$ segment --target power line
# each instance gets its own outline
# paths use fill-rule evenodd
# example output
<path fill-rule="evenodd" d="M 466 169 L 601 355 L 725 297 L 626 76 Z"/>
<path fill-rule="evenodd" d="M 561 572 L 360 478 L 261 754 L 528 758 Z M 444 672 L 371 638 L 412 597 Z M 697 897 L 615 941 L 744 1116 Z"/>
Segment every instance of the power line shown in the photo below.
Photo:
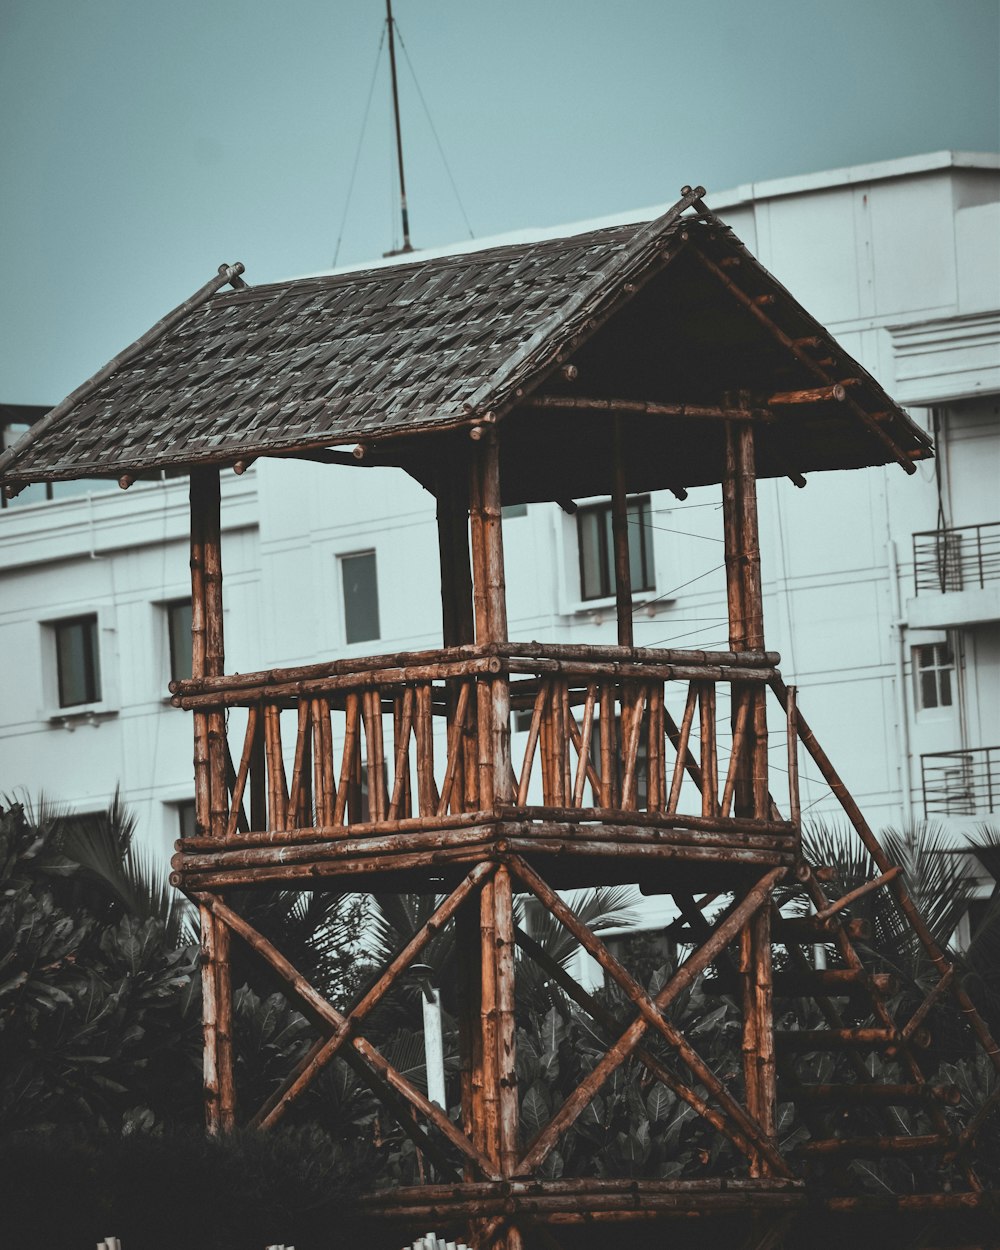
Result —
<path fill-rule="evenodd" d="M 419 98 L 436 144 L 470 238 L 475 238 L 472 228 L 440 139 L 408 53 L 405 43 L 398 25 L 393 18 L 395 30 Z"/>
<path fill-rule="evenodd" d="M 362 148 L 370 113 L 380 62 L 385 40 L 386 28 L 383 26 L 381 33 L 360 134 L 354 158 L 343 215 L 340 225 L 332 266 L 336 267 L 340 251 L 344 228 L 346 223 L 357 174 Z"/>

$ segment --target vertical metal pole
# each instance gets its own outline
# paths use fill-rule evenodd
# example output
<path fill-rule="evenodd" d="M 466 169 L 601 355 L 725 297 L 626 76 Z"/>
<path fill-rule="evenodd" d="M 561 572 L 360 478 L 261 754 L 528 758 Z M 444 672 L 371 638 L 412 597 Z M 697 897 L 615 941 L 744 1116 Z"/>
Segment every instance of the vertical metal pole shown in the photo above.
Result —
<path fill-rule="evenodd" d="M 396 63 L 394 41 L 394 21 L 391 8 L 391 0 L 386 0 L 392 92 L 400 188 L 403 241 L 400 253 L 412 252 L 413 248 L 410 240 L 407 197 L 406 193 L 398 93 Z"/>

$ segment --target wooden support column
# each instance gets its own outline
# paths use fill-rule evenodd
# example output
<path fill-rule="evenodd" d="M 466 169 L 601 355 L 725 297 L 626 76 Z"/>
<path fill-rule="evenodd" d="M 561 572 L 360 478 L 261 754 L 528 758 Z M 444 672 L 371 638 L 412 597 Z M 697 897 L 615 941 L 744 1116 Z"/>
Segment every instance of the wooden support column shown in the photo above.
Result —
<path fill-rule="evenodd" d="M 613 464 L 612 523 L 615 571 L 616 608 L 618 632 L 618 645 L 633 647 L 632 592 L 630 570 L 626 482 L 626 469 L 624 455 L 622 417 L 615 416 L 613 428 Z M 624 718 L 622 727 L 625 732 Z"/>
<path fill-rule="evenodd" d="M 472 1110 L 484 1153 L 505 1177 L 513 1175 L 518 1159 L 518 1100 L 515 1062 L 513 897 L 508 869 L 501 864 L 494 879 L 484 885 L 480 898 L 480 1020 L 471 1024 L 479 1030 L 481 1100 Z M 488 426 L 474 445 L 470 475 L 470 521 L 475 639 L 478 644 L 508 641 L 501 514 L 499 435 L 495 426 Z M 486 809 L 508 804 L 513 800 L 510 736 L 509 677 L 503 673 L 477 681 L 477 718 L 479 753 L 479 807 Z M 523 1241 L 517 1229 L 506 1227 L 491 1240 L 497 1250 L 520 1250 Z M 476 1076 L 473 1072 L 474 1105 Z"/>
<path fill-rule="evenodd" d="M 764 649 L 763 613 L 754 452 L 754 431 L 751 422 L 726 422 L 725 463 L 722 486 L 726 574 L 731 648 L 760 651 Z M 740 934 L 740 964 L 744 1026 L 742 1049 L 747 1109 L 772 1141 L 775 1135 L 777 1093 L 774 1054 L 773 998 L 770 915 L 766 908 L 751 919 Z M 741 752 L 735 768 L 734 815 L 766 819 L 769 813 L 767 754 L 766 691 L 749 690 L 733 684 L 733 749 Z M 769 1162 L 758 1152 L 751 1161 L 751 1176 L 765 1176 L 771 1173 Z M 750 699 L 748 722 L 743 733 L 737 733 L 738 708 L 745 697 Z"/>
<path fill-rule="evenodd" d="M 222 676 L 225 668 L 222 589 L 220 483 L 218 469 L 194 469 L 190 481 L 192 608 L 192 677 Z M 235 1097 L 232 1046 L 232 992 L 228 929 L 216 919 L 207 907 L 199 907 L 202 937 L 202 967 L 205 1123 L 211 1134 L 232 1130 L 235 1122 Z M 228 785 L 225 716 L 223 711 L 195 712 L 195 787 L 196 821 L 199 832 L 223 838 L 228 824 Z"/>

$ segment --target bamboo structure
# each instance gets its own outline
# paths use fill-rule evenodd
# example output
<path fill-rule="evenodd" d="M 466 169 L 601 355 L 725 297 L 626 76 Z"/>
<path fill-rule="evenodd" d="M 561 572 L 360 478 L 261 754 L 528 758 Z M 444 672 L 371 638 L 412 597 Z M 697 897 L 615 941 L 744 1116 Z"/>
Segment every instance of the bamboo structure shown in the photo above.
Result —
<path fill-rule="evenodd" d="M 765 273 L 703 204 L 701 188 L 688 188 L 663 219 L 613 236 L 517 251 L 465 287 L 435 260 L 332 286 L 337 316 L 315 313 L 325 280 L 311 287 L 295 342 L 349 323 L 353 354 L 366 324 L 387 351 L 373 307 L 412 321 L 414 342 L 452 343 L 427 362 L 366 360 L 380 380 L 359 409 L 324 340 L 316 360 L 334 360 L 298 414 L 266 352 L 253 365 L 274 412 L 234 443 L 228 426 L 176 455 L 191 477 L 192 676 L 170 683 L 173 705 L 193 715 L 196 833 L 177 842 L 171 881 L 195 902 L 201 922 L 205 1110 L 210 1133 L 279 1124 L 330 1063 L 347 1063 L 417 1148 L 424 1184 L 365 1197 L 365 1210 L 410 1236 L 434 1222 L 478 1250 L 572 1247 L 578 1230 L 683 1221 L 743 1220 L 756 1247 L 776 1246 L 818 1210 L 847 1227 L 872 1215 L 977 1217 L 993 1202 L 975 1170 L 975 1142 L 994 1102 L 961 1119 L 958 1086 L 934 1075 L 935 1025 L 949 1002 L 999 1072 L 1000 1050 L 804 716 L 765 641 L 757 479 L 896 462 L 911 470 L 930 444 L 869 376 Z M 257 455 L 300 456 L 333 466 L 397 465 L 436 496 L 442 631 L 440 647 L 238 673 L 224 670 L 221 464 L 241 473 Z M 516 640 L 508 629 L 502 504 L 609 497 L 606 578 L 617 621 L 614 645 Z M 702 485 L 720 489 L 729 647 L 716 651 L 636 646 L 632 494 Z M 427 919 L 348 1008 L 333 1005 L 239 909 L 237 891 L 410 891 L 437 896 Z M 559 1143 L 626 1064 L 668 1089 L 733 1157 L 730 1174 L 664 1179 L 558 1177 Z M 81 403 L 106 412 L 123 484 L 159 465 L 137 457 L 106 384 L 138 360 L 162 383 L 158 354 L 181 321 L 224 355 L 231 347 L 212 339 L 279 294 L 249 292 L 232 267 L 78 392 L 0 462 L 9 489 L 69 471 L 51 443 Z M 456 1072 L 446 1110 L 365 1037 L 370 1015 L 446 929 L 455 942 Z M 517 978 L 528 960 L 588 1019 L 606 1049 L 533 1133 L 520 1120 Z M 232 1034 L 232 944 L 237 941 L 261 959 L 317 1032 L 313 1044 L 258 1107 L 238 1104 Z M 679 917 L 668 928 L 684 957 L 653 993 L 575 912 L 564 891 L 618 882 L 670 895 Z M 869 880 L 840 891 L 803 854 L 798 768 L 811 759 L 876 865 Z M 896 975 L 871 965 L 863 904 L 879 891 L 891 898 L 925 950 L 937 978 L 903 1012 Z M 708 1059 L 673 1016 L 694 985 L 737 1003 L 742 1023 L 724 1068 Z M 613 1001 L 584 989 L 518 919 L 518 895 L 577 941 L 617 990 Z M 932 1158 L 940 1185 L 874 1200 L 849 1188 L 847 1160 Z M 196 412 L 239 402 L 227 371 L 199 365 L 208 396 Z M 510 342 L 489 313 L 504 293 L 522 328 Z M 830 1079 L 808 1083 L 799 1064 L 808 1053 L 826 1056 Z M 784 1007 L 803 998 L 814 1006 L 807 1027 L 788 1027 Z M 438 277 L 446 296 L 411 294 L 410 275 Z M 778 1134 L 779 1105 L 788 1105 L 808 1136 Z M 544 269 L 553 256 L 558 267 L 544 283 L 524 282 L 524 265 Z M 229 314 L 204 324 L 189 321 L 217 300 Z M 91 474 L 89 434 L 72 464 Z M 902 1133 L 897 1108 L 907 1108 L 914 1130 Z M 344 378 L 365 373 L 352 355 Z M 872 1079 L 873 1054 L 889 1075 Z M 525 726 L 511 751 L 514 716 Z M 449 392 L 460 359 L 462 389 Z"/>

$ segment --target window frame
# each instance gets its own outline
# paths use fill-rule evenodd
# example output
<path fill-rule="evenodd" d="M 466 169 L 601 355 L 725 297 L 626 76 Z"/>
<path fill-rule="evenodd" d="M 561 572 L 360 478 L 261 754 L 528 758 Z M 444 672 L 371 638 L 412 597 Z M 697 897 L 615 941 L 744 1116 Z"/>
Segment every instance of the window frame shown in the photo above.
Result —
<path fill-rule="evenodd" d="M 181 596 L 161 602 L 158 606 L 163 613 L 163 621 L 167 637 L 167 655 L 168 677 L 169 681 L 190 679 L 192 675 L 193 659 L 185 672 L 177 672 L 177 660 L 174 614 L 176 610 L 186 608 L 188 613 L 188 622 L 186 630 L 188 653 L 193 652 L 193 642 L 191 636 L 191 623 L 192 601 L 190 596 Z"/>
<path fill-rule="evenodd" d="M 579 578 L 578 584 L 580 604 L 590 606 L 613 599 L 616 593 L 614 572 L 612 502 L 609 498 L 598 502 L 584 505 L 579 508 L 576 515 L 576 534 Z M 636 569 L 630 541 L 631 596 L 654 593 L 656 588 L 655 571 L 655 557 L 650 526 L 651 496 L 647 493 L 627 497 L 627 515 L 629 527 L 633 524 L 633 515 L 638 514 L 639 534 L 637 548 L 640 558 L 640 568 Z M 586 542 L 583 528 L 589 518 L 596 518 L 599 532 L 597 540 L 598 586 L 597 593 L 588 593 L 585 565 Z"/>
<path fill-rule="evenodd" d="M 378 565 L 377 550 L 372 547 L 337 554 L 341 594 L 341 603 L 343 618 L 343 632 L 345 644 L 351 646 L 358 645 L 381 640 L 382 630 L 378 588 Z M 350 619 L 351 615 L 348 599 L 347 564 L 349 560 L 371 557 L 373 569 L 374 609 L 375 632 L 362 637 L 351 637 Z"/>
<path fill-rule="evenodd" d="M 956 657 L 948 639 L 929 643 L 922 643 L 911 648 L 911 661 L 915 707 L 916 712 L 939 712 L 955 708 Z M 925 680 L 928 676 L 932 680 L 935 701 L 927 702 L 925 698 Z M 946 675 L 947 690 L 941 676 Z M 946 693 L 947 699 L 941 696 Z"/>
<path fill-rule="evenodd" d="M 47 626 L 51 634 L 55 660 L 55 703 L 61 715 L 71 715 L 83 709 L 91 708 L 102 703 L 104 690 L 101 658 L 99 613 L 83 613 L 49 622 Z M 89 642 L 83 649 L 83 669 L 84 698 L 68 701 L 65 697 L 68 678 L 64 668 L 62 639 L 66 630 L 85 625 L 89 627 L 86 637 Z"/>

